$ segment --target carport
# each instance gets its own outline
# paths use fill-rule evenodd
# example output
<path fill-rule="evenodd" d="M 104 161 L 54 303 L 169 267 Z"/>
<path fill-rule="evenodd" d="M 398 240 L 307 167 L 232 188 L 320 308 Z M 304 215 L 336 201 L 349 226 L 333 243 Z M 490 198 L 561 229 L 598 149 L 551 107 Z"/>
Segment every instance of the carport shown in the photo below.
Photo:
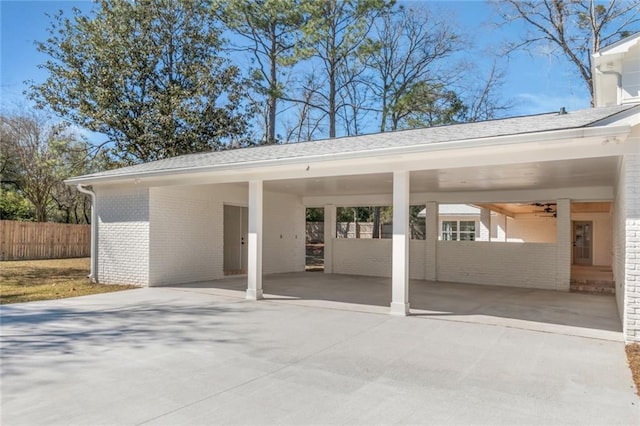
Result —
<path fill-rule="evenodd" d="M 324 208 L 325 225 L 324 274 L 373 277 L 387 289 L 377 295 L 388 313 L 402 316 L 424 310 L 450 314 L 452 309 L 437 310 L 411 296 L 410 290 L 419 291 L 411 280 L 444 283 L 460 283 L 499 287 L 492 297 L 501 298 L 513 288 L 547 290 L 544 300 L 561 300 L 570 289 L 572 258 L 572 203 L 599 203 L 609 205 L 610 264 L 616 283 L 617 305 L 626 336 L 632 340 L 636 330 L 634 308 L 626 305 L 635 284 L 636 257 L 626 255 L 626 248 L 634 244 L 635 202 L 638 136 L 634 121 L 636 106 L 612 106 L 568 113 L 564 112 L 466 124 L 183 156 L 75 178 L 68 181 L 95 191 L 94 250 L 92 276 L 102 282 L 157 286 L 225 279 L 227 272 L 238 275 L 249 300 L 263 299 L 262 281 L 272 274 L 302 272 L 305 268 L 305 207 Z M 516 243 L 491 239 L 491 209 L 506 203 L 553 204 L 553 241 Z M 375 240 L 335 238 L 337 206 L 392 206 L 392 238 Z M 483 206 L 475 241 L 443 241 L 438 238 L 437 211 L 440 203 L 465 203 Z M 425 206 L 425 240 L 412 240 L 409 231 L 410 206 Z M 246 227 L 236 220 L 235 263 L 228 262 L 226 246 L 231 228 L 226 222 L 235 210 L 246 220 Z M 352 289 L 336 288 L 338 292 L 349 292 L 369 306 L 369 288 L 356 286 Z M 514 308 L 499 307 L 504 311 L 517 311 L 517 300 L 512 300 Z M 460 304 L 474 298 L 459 294 Z M 316 291 L 331 293 L 329 286 Z M 305 291 L 302 285 L 291 290 Z"/>
<path fill-rule="evenodd" d="M 391 313 L 404 314 L 427 310 L 411 293 L 423 287 L 413 284 L 409 287 L 405 281 L 474 284 L 496 287 L 496 294 L 509 292 L 508 287 L 542 289 L 568 292 L 571 276 L 572 254 L 572 203 L 586 204 L 612 201 L 617 171 L 620 159 L 614 156 L 556 161 L 543 161 L 423 170 L 414 170 L 402 176 L 400 184 L 396 173 L 376 173 L 265 181 L 263 190 L 297 196 L 306 207 L 323 208 L 325 213 L 324 229 L 324 273 L 385 278 L 377 281 L 388 286 L 390 291 L 373 295 L 367 293 L 368 288 L 354 288 L 336 297 L 356 304 L 386 306 L 398 301 Z M 483 214 L 475 241 L 442 241 L 438 239 L 437 211 L 439 203 L 470 203 L 483 206 L 504 203 L 534 203 L 553 201 L 558 209 L 549 220 L 554 222 L 554 240 L 541 243 L 510 243 L 503 239 L 491 238 L 491 208 L 482 208 Z M 393 206 L 394 212 L 403 211 L 401 215 L 394 214 L 394 234 L 392 239 L 356 239 L 336 238 L 336 208 L 349 206 Z M 426 235 L 424 240 L 410 240 L 407 230 L 407 212 L 409 206 L 426 206 Z M 334 287 L 329 285 L 321 290 L 330 293 Z M 295 297 L 295 288 L 290 288 L 287 295 Z M 550 292 L 548 296 L 556 295 L 560 299 L 560 293 Z M 339 281 L 348 286 L 350 281 Z M 394 298 L 393 287 L 398 289 Z"/>

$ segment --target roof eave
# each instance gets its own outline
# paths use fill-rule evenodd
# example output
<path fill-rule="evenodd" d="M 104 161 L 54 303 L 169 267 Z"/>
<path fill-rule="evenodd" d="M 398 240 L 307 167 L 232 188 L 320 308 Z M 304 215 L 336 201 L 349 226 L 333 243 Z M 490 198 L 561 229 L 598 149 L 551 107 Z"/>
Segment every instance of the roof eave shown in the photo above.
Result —
<path fill-rule="evenodd" d="M 621 136 L 629 133 L 632 128 L 628 125 L 620 126 L 594 127 L 582 127 L 531 133 L 514 134 L 487 138 L 468 139 L 428 144 L 417 144 L 405 146 L 338 153 L 274 159 L 210 165 L 194 167 L 186 167 L 117 174 L 104 176 L 87 175 L 71 178 L 64 181 L 68 185 L 83 185 L 117 183 L 125 180 L 174 176 L 207 172 L 229 171 L 253 168 L 265 168 L 273 166 L 299 165 L 306 163 L 377 157 L 381 155 L 399 155 L 420 152 L 424 153 L 430 152 L 504 145 L 511 145 L 590 137 L 607 136 Z"/>

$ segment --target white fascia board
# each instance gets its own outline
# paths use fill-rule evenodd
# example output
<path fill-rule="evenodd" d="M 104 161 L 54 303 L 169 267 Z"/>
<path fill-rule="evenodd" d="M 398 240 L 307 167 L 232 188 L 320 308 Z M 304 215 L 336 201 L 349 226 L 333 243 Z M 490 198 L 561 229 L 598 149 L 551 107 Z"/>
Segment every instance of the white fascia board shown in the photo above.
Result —
<path fill-rule="evenodd" d="M 83 184 L 90 185 L 104 183 L 129 183 L 147 181 L 148 185 L 191 183 L 198 181 L 205 183 L 222 183 L 261 179 L 266 180 L 391 172 L 402 170 L 421 170 L 448 167 L 440 159 L 455 158 L 449 167 L 463 167 L 465 158 L 470 166 L 491 165 L 530 162 L 532 149 L 544 154 L 566 145 L 579 146 L 579 152 L 569 152 L 570 158 L 587 158 L 591 156 L 603 156 L 599 153 L 589 153 L 583 141 L 597 146 L 612 140 L 620 147 L 630 132 L 630 125 L 615 126 L 591 127 L 485 138 L 387 148 L 341 153 L 235 163 L 150 171 L 106 176 L 90 176 L 67 179 L 65 183 L 69 185 Z M 492 154 L 483 162 L 480 157 L 483 152 Z M 617 150 L 605 155 L 619 155 L 625 151 Z M 547 161 L 559 158 L 542 155 Z M 514 156 L 509 158 L 503 156 L 507 151 Z M 518 153 L 525 155 L 518 159 Z M 496 162 L 498 158 L 504 159 Z"/>
<path fill-rule="evenodd" d="M 594 58 L 625 53 L 636 44 L 640 43 L 640 33 L 636 33 L 623 39 L 609 45 L 601 49 L 597 52 L 592 54 Z"/>
<path fill-rule="evenodd" d="M 632 127 L 636 126 L 640 124 L 640 108 L 630 108 L 624 111 L 607 118 L 601 120 L 594 124 L 596 126 L 627 126 Z M 637 103 L 639 107 L 640 104 L 637 100 L 634 100 L 626 103 L 630 104 Z"/>

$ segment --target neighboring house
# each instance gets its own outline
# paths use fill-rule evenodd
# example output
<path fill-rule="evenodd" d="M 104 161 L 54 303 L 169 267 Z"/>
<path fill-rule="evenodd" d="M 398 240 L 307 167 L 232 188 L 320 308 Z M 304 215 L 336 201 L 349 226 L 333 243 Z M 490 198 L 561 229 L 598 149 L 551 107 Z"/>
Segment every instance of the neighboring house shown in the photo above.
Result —
<path fill-rule="evenodd" d="M 594 59 L 596 108 L 571 112 L 558 108 L 559 112 L 455 125 L 189 155 L 74 178 L 66 182 L 92 194 L 94 201 L 92 277 L 99 282 L 151 286 L 222 278 L 227 273 L 247 273 L 247 298 L 262 298 L 262 274 L 305 270 L 305 207 L 325 207 L 325 273 L 375 275 L 392 277 L 391 314 L 406 315 L 409 311 L 409 278 L 417 279 L 539 288 L 568 291 L 576 254 L 573 246 L 576 232 L 585 240 L 590 231 L 594 241 L 611 251 L 601 259 L 591 253 L 592 263 L 611 264 L 615 280 L 617 302 L 627 341 L 640 341 L 640 35 L 635 35 L 602 50 Z M 374 206 L 393 206 L 393 239 L 335 239 L 336 206 Z M 446 238 L 438 239 L 443 224 L 438 224 L 438 204 L 470 204 L 480 208 L 479 219 L 474 219 L 473 242 L 469 224 L 460 218 L 445 230 Z M 530 234 L 515 236 L 514 225 L 522 211 L 538 204 L 553 208 L 542 221 L 547 225 Z M 424 240 L 409 239 L 409 206 L 425 205 L 426 236 Z M 495 222 L 497 241 L 490 240 Z M 508 243 L 510 234 L 520 242 Z"/>

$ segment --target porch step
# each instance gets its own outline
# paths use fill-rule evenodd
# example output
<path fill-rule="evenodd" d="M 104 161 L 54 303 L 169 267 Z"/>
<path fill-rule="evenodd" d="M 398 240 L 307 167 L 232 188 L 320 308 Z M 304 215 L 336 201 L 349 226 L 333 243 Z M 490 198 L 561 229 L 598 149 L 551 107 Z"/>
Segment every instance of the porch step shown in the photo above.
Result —
<path fill-rule="evenodd" d="M 615 281 L 593 280 L 585 280 L 577 281 L 572 279 L 570 283 L 570 292 L 589 294 L 611 295 L 615 294 Z"/>

